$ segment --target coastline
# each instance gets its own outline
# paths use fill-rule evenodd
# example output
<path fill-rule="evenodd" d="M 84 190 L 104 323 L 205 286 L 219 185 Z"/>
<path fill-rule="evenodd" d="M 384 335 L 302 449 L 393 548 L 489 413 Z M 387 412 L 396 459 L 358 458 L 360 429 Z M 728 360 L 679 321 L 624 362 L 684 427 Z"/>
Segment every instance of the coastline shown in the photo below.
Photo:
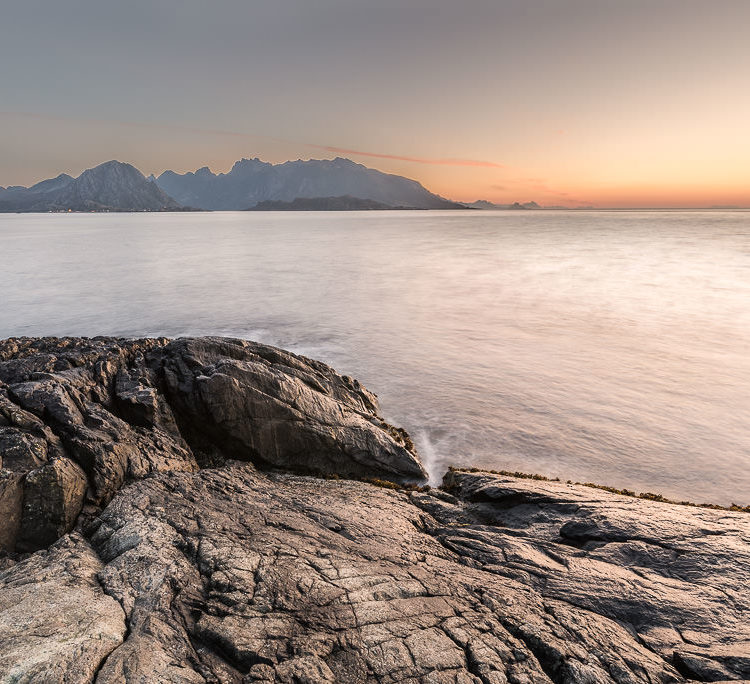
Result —
<path fill-rule="evenodd" d="M 20 338 L 0 341 L 0 509 L 3 513 L 0 560 L 0 682 L 46 676 L 48 681 L 409 682 L 719 681 L 750 677 L 750 629 L 745 588 L 750 577 L 750 518 L 740 511 L 681 503 L 585 483 L 560 482 L 537 475 L 451 468 L 439 490 L 423 486 L 425 473 L 407 433 L 381 420 L 376 397 L 359 383 L 314 360 L 242 340 L 219 338 L 125 340 L 112 338 Z"/>

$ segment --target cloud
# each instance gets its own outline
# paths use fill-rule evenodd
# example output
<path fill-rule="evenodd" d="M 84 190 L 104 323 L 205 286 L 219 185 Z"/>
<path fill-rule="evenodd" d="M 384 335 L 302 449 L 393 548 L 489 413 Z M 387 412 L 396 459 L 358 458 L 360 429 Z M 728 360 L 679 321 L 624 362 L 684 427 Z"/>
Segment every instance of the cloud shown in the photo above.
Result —
<path fill-rule="evenodd" d="M 422 164 L 433 165 L 460 166 L 495 168 L 504 168 L 503 165 L 492 162 L 480 160 L 447 158 L 443 159 L 425 158 L 397 155 L 379 153 L 328 146 L 324 146 L 312 144 L 308 146 L 334 153 L 403 161 Z"/>
<path fill-rule="evenodd" d="M 384 159 L 389 159 L 429 165 L 437 165 L 494 168 L 505 168 L 502 164 L 481 160 L 447 158 L 437 159 L 378 153 L 323 145 L 312 143 L 302 143 L 287 139 L 268 136 L 262 134 L 232 131 L 228 130 L 196 127 L 170 123 L 166 124 L 85 117 L 77 117 L 46 114 L 31 112 L 9 111 L 0 111 L 0 116 L 8 116 L 67 122 L 82 122 L 129 127 L 138 129 L 167 130 L 179 131 L 201 135 L 211 135 L 250 139 L 266 140 L 289 145 L 300 145 L 333 153 Z"/>

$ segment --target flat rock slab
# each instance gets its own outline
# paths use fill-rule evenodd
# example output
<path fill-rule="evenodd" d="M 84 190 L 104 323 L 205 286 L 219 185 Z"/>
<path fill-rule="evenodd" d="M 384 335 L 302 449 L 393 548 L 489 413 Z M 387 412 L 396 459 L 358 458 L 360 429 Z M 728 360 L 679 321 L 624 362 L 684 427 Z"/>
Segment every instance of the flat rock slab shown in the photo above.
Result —
<path fill-rule="evenodd" d="M 123 488 L 80 537 L 24 559 L 0 577 L 0 596 L 5 596 L 8 579 L 24 576 L 33 584 L 49 565 L 61 566 L 83 553 L 83 544 L 100 565 L 95 577 L 106 598 L 116 601 L 109 652 L 96 669 L 96 682 L 456 682 L 465 683 L 721 681 L 750 678 L 750 639 L 747 597 L 750 515 L 697 509 L 631 499 L 583 487 L 466 473 L 452 473 L 446 483 L 451 492 L 405 493 L 360 482 L 261 472 L 248 463 L 230 462 L 219 468 L 158 474 Z M 79 629 L 82 638 L 100 634 L 101 597 L 86 574 L 59 580 L 93 622 Z M 26 650 L 16 635 L 12 649 L 0 638 L 0 682 L 27 666 L 21 655 L 37 648 L 38 636 L 28 633 Z M 45 636 L 55 644 L 69 634 L 72 621 L 55 617 Z M 38 605 L 15 603 L 13 620 L 19 624 L 39 612 Z M 117 644 L 117 610 L 124 614 L 127 636 Z M 74 666 L 60 658 L 60 672 Z"/>

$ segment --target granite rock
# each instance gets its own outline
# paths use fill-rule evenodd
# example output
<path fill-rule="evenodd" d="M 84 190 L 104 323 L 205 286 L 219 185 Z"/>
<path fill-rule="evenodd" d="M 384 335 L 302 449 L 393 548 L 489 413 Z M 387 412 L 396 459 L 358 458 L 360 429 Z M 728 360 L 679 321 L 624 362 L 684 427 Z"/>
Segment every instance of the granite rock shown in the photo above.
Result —
<path fill-rule="evenodd" d="M 125 340 L 112 338 L 18 338 L 0 342 L 0 512 L 7 514 L 7 523 L 0 532 L 0 549 L 26 551 L 44 548 L 75 526 L 80 511 L 87 519 L 103 508 L 124 484 L 160 472 L 193 471 L 231 459 L 250 460 L 264 467 L 342 476 L 381 478 L 400 482 L 423 480 L 426 474 L 407 435 L 380 420 L 376 398 L 353 379 L 339 375 L 325 364 L 260 344 L 223 338 Z"/>
<path fill-rule="evenodd" d="M 716 682 L 750 680 L 750 514 L 682 506 L 624 496 L 590 487 L 477 472 L 448 472 L 442 489 L 390 488 L 346 477 L 386 476 L 395 481 L 417 479 L 423 473 L 407 436 L 378 419 L 375 396 L 320 363 L 237 339 L 202 338 L 182 340 L 11 340 L 0 344 L 0 442 L 4 450 L 0 484 L 1 542 L 10 550 L 0 554 L 0 682 L 195 683 L 400 683 L 519 684 Z"/>
<path fill-rule="evenodd" d="M 386 489 L 362 482 L 258 471 L 251 463 L 234 462 L 196 472 L 161 473 L 126 486 L 84 530 L 24 559 L 0 575 L 0 597 L 10 581 L 25 576 L 33 585 L 52 567 L 64 567 L 82 556 L 98 559 L 96 583 L 120 607 L 127 630 L 98 665 L 95 682 L 454 682 L 471 683 L 664 682 L 741 680 L 750 677 L 748 607 L 744 588 L 749 578 L 750 519 L 749 515 L 641 501 L 579 486 L 521 480 L 479 473 L 451 474 L 446 484 L 451 491 L 408 492 Z M 103 612 L 88 575 L 65 579 L 94 621 Z M 0 637 L 0 682 L 10 667 L 24 668 L 18 637 L 9 653 Z M 16 622 L 56 612 L 43 595 L 12 618 Z M 64 615 L 48 633 L 55 643 L 78 624 L 76 614 Z"/>

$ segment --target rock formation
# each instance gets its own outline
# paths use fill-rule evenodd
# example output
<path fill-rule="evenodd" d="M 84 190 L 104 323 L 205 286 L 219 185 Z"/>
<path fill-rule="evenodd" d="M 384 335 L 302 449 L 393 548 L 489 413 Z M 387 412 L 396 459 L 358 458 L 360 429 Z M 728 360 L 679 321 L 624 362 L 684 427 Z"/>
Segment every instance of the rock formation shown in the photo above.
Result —
<path fill-rule="evenodd" d="M 10 339 L 0 344 L 0 509 L 8 520 L 0 532 L 0 549 L 30 551 L 46 547 L 72 528 L 81 510 L 92 516 L 113 497 L 125 482 L 158 472 L 195 471 L 202 466 L 219 464 L 228 458 L 252 461 L 261 466 L 325 475 L 382 478 L 399 482 L 423 480 L 425 473 L 407 436 L 377 417 L 377 399 L 353 379 L 340 376 L 324 364 L 263 345 L 232 339 L 124 340 L 96 339 Z"/>
<path fill-rule="evenodd" d="M 449 471 L 440 490 L 420 491 L 382 481 L 417 482 L 425 475 L 407 435 L 378 419 L 376 398 L 354 381 L 317 362 L 262 345 L 228 339 L 98 340 L 10 340 L 0 343 L 0 521 L 4 553 L 0 554 L 0 682 L 328 682 L 453 682 L 463 684 L 716 681 L 750 679 L 750 601 L 745 588 L 750 577 L 750 515 L 635 499 L 581 486 L 480 473 Z"/>

